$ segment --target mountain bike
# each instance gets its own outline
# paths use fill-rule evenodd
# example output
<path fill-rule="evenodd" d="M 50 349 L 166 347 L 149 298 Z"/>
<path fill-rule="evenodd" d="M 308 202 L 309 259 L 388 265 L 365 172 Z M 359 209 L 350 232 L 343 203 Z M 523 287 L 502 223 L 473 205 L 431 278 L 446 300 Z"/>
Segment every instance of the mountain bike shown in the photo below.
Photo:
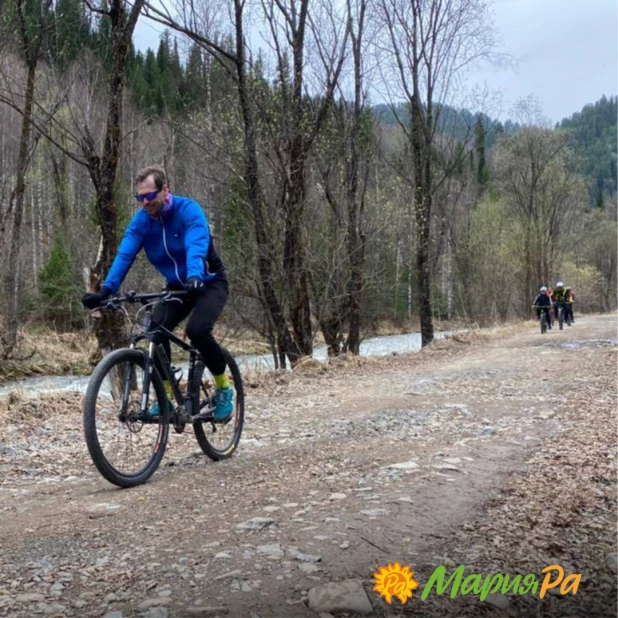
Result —
<path fill-rule="evenodd" d="M 559 329 L 563 331 L 563 327 L 565 320 L 568 326 L 572 325 L 571 324 L 570 312 L 567 309 L 565 302 L 556 302 L 557 319 L 559 324 Z"/>
<path fill-rule="evenodd" d="M 129 347 L 116 350 L 103 357 L 93 372 L 86 390 L 83 407 L 83 419 L 86 444 L 95 466 L 105 479 L 120 487 L 131 487 L 144 483 L 158 468 L 166 449 L 170 424 L 178 434 L 191 425 L 201 450 L 214 461 L 230 458 L 239 444 L 244 422 L 244 393 L 241 373 L 235 360 L 229 351 L 222 349 L 235 393 L 233 413 L 225 422 L 214 421 L 214 381 L 197 350 L 160 325 L 151 329 L 153 308 L 160 303 L 179 302 L 187 291 L 166 291 L 159 293 L 139 294 L 135 292 L 110 298 L 96 309 L 119 311 L 130 319 L 125 303 L 138 303 L 142 305 L 133 319 Z M 172 366 L 161 342 L 165 338 L 188 354 L 188 373 L 186 383 L 182 385 L 182 370 Z M 174 400 L 169 406 L 163 380 L 169 380 Z M 154 415 L 150 409 L 156 400 L 160 414 Z M 165 374 L 160 375 L 155 358 Z"/>
<path fill-rule="evenodd" d="M 540 314 L 540 318 L 539 320 L 540 324 L 541 334 L 545 334 L 547 330 L 548 326 L 547 319 L 547 314 L 545 310 L 549 308 L 545 306 L 541 306 L 533 305 L 534 310 L 539 309 L 541 310 Z"/>

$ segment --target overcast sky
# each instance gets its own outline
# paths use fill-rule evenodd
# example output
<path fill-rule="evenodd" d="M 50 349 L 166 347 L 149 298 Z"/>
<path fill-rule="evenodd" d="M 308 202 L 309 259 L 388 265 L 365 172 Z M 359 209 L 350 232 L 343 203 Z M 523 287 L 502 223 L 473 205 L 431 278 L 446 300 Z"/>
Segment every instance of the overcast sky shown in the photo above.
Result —
<path fill-rule="evenodd" d="M 502 71 L 486 68 L 475 73 L 475 80 L 486 83 L 493 90 L 500 91 L 502 98 L 501 107 L 489 114 L 504 120 L 512 116 L 512 106 L 519 99 L 534 93 L 541 103 L 544 115 L 554 123 L 597 100 L 603 95 L 616 95 L 618 88 L 618 4 L 617 0 L 495 0 L 493 7 L 496 30 L 501 43 L 500 50 L 519 58 L 519 67 L 515 70 Z M 136 32 L 135 43 L 140 50 L 158 47 L 158 25 L 141 19 Z"/>

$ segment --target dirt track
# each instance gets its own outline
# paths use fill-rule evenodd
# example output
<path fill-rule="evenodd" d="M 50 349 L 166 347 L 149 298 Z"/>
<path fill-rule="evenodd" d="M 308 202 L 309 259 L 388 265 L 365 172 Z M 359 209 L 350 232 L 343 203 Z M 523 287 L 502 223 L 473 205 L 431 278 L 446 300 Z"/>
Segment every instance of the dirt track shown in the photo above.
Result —
<path fill-rule="evenodd" d="M 69 400 L 62 414 L 49 414 L 44 403 L 16 402 L 0 416 L 0 616 L 88 616 L 168 618 L 215 615 L 249 618 L 318 616 L 306 605 L 307 591 L 329 582 L 360 579 L 373 607 L 372 616 L 393 615 L 614 615 L 611 555 L 615 550 L 616 487 L 606 481 L 616 476 L 616 316 L 583 316 L 570 329 L 539 335 L 534 327 L 458 342 L 445 342 L 421 353 L 376 360 L 340 361 L 323 368 L 312 367 L 247 388 L 247 421 L 243 444 L 233 459 L 215 464 L 198 454 L 193 435 L 170 435 L 170 445 L 162 466 L 146 486 L 120 491 L 97 476 L 83 443 L 78 397 Z M 471 572 L 529 572 L 530 563 L 553 558 L 586 575 L 576 598 L 549 598 L 527 606 L 523 598 L 512 599 L 505 610 L 470 598 L 421 603 L 416 594 L 406 605 L 388 605 L 372 591 L 374 570 L 395 561 L 412 566 L 422 587 L 435 566 L 465 564 Z M 504 535 L 475 536 L 493 508 L 534 513 L 538 521 L 591 490 L 590 499 L 561 529 L 562 549 L 533 555 L 542 543 L 518 535 L 506 514 Z M 533 461 L 553 448 L 572 448 L 581 418 L 582 446 L 592 465 L 546 504 L 541 488 L 530 497 L 525 490 L 538 482 Z M 530 543 L 529 564 L 521 564 L 511 537 Z M 559 474 L 563 451 L 549 461 L 543 475 Z M 262 517 L 260 530 L 247 530 L 238 525 Z M 596 525 L 584 541 L 581 533 L 593 513 Z M 538 562 L 537 573 L 549 563 Z"/>

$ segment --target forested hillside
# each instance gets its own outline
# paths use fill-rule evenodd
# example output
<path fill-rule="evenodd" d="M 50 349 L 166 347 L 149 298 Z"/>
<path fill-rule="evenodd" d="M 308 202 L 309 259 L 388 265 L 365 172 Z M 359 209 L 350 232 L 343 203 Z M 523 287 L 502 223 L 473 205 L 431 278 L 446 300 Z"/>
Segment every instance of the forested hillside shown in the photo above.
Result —
<path fill-rule="evenodd" d="M 0 358 L 18 353 L 21 326 L 45 324 L 60 330 L 87 328 L 89 318 L 78 301 L 86 288 L 96 289 L 108 269 L 126 224 L 139 206 L 133 198 L 133 177 L 145 164 L 164 163 L 169 173 L 171 191 L 195 198 L 207 212 L 217 246 L 229 270 L 232 294 L 223 319 L 258 331 L 283 361 L 311 353 L 315 334 L 321 332 L 332 354 L 357 350 L 361 338 L 383 319 L 404 325 L 420 319 L 424 344 L 432 340 L 434 319 L 458 319 L 481 323 L 529 316 L 537 286 L 563 279 L 576 289 L 579 310 L 598 311 L 616 308 L 616 97 L 604 97 L 551 129 L 499 121 L 445 104 L 454 75 L 438 68 L 458 66 L 447 54 L 486 53 L 465 29 L 435 35 L 437 55 L 409 70 L 417 75 L 384 70 L 405 56 L 406 24 L 384 19 L 384 11 L 367 10 L 367 0 L 340 7 L 329 17 L 307 3 L 304 19 L 288 21 L 287 3 L 264 4 L 259 15 L 246 16 L 243 3 L 231 2 L 219 16 L 196 3 L 177 4 L 185 10 L 172 19 L 139 2 L 66 0 L 35 2 L 8 0 L 2 4 L 2 37 L 0 41 Z M 146 53 L 136 52 L 131 38 L 139 10 L 167 24 L 168 30 Z M 422 88 L 406 101 L 376 105 L 367 97 L 368 82 L 390 79 L 412 94 L 417 82 Z M 163 283 L 141 257 L 124 283 L 125 289 L 159 289 Z M 248 47 L 245 31 L 250 17 L 268 24 L 269 52 Z M 124 337 L 119 324 L 105 323 L 112 339 L 97 331 L 101 345 L 113 345 Z M 473 23 L 483 20 L 482 3 L 474 3 Z M 433 15 L 411 14 L 405 19 L 432 20 Z M 373 67 L 376 50 L 380 50 L 381 72 Z"/>
<path fill-rule="evenodd" d="M 597 205 L 601 207 L 606 196 L 613 200 L 616 196 L 617 186 L 617 127 L 618 107 L 616 95 L 608 98 L 604 96 L 594 104 L 586 105 L 580 112 L 576 112 L 569 118 L 564 120 L 559 124 L 559 128 L 565 129 L 571 133 L 571 146 L 580 157 L 581 161 L 578 171 L 584 175 L 590 183 L 591 194 Z"/>

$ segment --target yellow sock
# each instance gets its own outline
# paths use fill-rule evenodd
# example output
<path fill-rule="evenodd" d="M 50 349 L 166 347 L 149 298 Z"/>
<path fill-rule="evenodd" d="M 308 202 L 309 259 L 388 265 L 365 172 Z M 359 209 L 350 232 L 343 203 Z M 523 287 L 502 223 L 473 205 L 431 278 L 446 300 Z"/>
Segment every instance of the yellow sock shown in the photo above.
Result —
<path fill-rule="evenodd" d="M 168 401 L 172 401 L 174 398 L 172 389 L 171 385 L 169 381 L 166 380 L 163 382 L 165 391 L 168 399 Z"/>
<path fill-rule="evenodd" d="M 231 385 L 228 376 L 224 373 L 217 376 L 214 376 L 216 387 L 217 389 L 222 388 L 229 388 Z"/>

